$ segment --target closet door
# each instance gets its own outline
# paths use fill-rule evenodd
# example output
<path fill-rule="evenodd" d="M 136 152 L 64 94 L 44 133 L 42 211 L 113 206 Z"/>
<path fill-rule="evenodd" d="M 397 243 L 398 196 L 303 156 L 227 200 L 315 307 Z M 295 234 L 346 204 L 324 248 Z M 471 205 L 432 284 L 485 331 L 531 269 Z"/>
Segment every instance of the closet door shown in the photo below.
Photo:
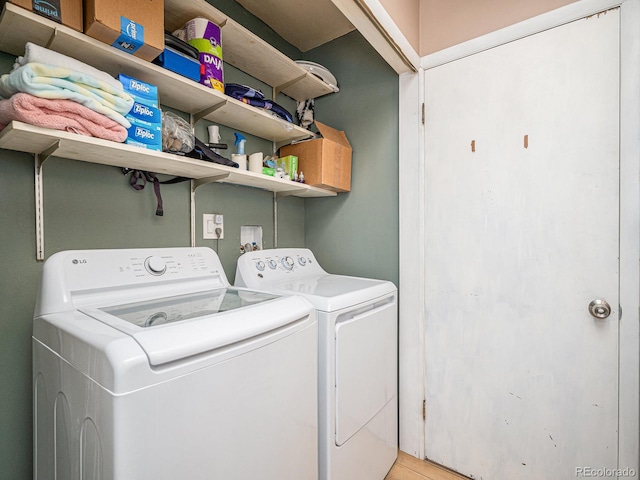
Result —
<path fill-rule="evenodd" d="M 425 340 L 426 410 L 425 441 L 427 458 L 473 478 L 497 480 L 566 479 L 585 475 L 588 469 L 617 468 L 618 424 L 619 76 L 619 10 L 611 10 L 426 71 L 426 317 Z M 588 310 L 592 300 L 602 302 Z"/>

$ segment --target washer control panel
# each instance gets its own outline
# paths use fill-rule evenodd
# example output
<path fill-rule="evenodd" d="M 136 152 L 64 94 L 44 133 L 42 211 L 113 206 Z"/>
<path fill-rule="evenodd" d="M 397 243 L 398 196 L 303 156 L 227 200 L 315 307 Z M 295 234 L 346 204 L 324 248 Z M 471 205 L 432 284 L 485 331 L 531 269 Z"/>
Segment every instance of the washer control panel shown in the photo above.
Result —
<path fill-rule="evenodd" d="M 198 248 L 168 248 L 166 249 L 140 249 L 80 251 L 65 252 L 63 263 L 67 282 L 76 290 L 83 290 L 90 285 L 94 288 L 172 280 L 197 278 L 205 276 L 220 276 L 223 284 L 226 279 L 223 275 L 222 267 L 217 256 L 208 249 Z"/>
<path fill-rule="evenodd" d="M 240 285 L 244 278 L 255 277 L 269 281 L 277 281 L 281 279 L 291 279 L 295 277 L 326 273 L 320 266 L 311 251 L 307 249 L 297 248 L 284 248 L 280 249 L 272 249 L 260 250 L 243 254 L 238 260 L 236 275 L 236 284 Z"/>
<path fill-rule="evenodd" d="M 59 252 L 48 258 L 43 267 L 43 283 L 49 287 L 42 291 L 41 297 L 36 309 L 36 316 L 47 313 L 65 311 L 93 304 L 115 296 L 124 299 L 135 297 L 142 291 L 168 296 L 190 288 L 206 288 L 210 289 L 230 286 L 217 254 L 213 250 L 202 247 L 171 247 L 169 248 L 73 250 Z M 101 292 L 110 292 L 103 296 Z"/>

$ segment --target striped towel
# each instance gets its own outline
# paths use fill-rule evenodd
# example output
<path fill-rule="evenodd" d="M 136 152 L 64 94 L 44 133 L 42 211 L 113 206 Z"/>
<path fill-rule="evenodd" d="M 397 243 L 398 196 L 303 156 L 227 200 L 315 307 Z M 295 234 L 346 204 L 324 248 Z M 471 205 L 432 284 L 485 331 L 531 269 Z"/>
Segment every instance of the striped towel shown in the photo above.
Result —
<path fill-rule="evenodd" d="M 40 63 L 28 63 L 10 73 L 0 76 L 0 96 L 6 98 L 20 92 L 28 93 L 37 97 L 51 99 L 66 99 L 75 101 L 121 124 L 126 128 L 130 128 L 130 122 L 123 117 L 129 112 L 133 105 L 133 98 L 127 93 L 114 87 L 103 81 L 97 79 L 91 75 L 61 67 L 57 67 Z"/>
<path fill-rule="evenodd" d="M 41 63 L 58 67 L 63 67 L 78 72 L 85 73 L 94 77 L 98 80 L 106 82 L 116 89 L 122 90 L 123 87 L 120 81 L 103 71 L 82 62 L 74 58 L 70 57 L 30 42 L 25 43 L 25 54 L 16 58 L 12 71 L 17 69 L 29 63 Z"/>

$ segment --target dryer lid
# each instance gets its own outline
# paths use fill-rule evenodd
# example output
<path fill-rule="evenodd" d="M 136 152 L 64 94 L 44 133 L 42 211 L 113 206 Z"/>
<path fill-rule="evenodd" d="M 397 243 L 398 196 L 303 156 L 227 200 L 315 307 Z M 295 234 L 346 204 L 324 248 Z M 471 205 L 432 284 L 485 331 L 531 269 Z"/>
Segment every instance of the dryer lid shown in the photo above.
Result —
<path fill-rule="evenodd" d="M 81 308 L 80 311 L 132 337 L 146 353 L 152 365 L 159 365 L 240 342 L 266 333 L 302 319 L 308 318 L 312 307 L 300 297 L 280 297 L 270 294 L 234 288 L 222 288 L 203 292 L 184 294 L 171 297 L 93 308 Z"/>
<path fill-rule="evenodd" d="M 292 277 L 287 280 L 264 286 L 265 290 L 286 294 L 299 294 L 306 298 L 320 311 L 332 312 L 357 305 L 396 292 L 396 287 L 392 282 L 380 280 L 356 277 L 328 274 L 300 277 Z"/>

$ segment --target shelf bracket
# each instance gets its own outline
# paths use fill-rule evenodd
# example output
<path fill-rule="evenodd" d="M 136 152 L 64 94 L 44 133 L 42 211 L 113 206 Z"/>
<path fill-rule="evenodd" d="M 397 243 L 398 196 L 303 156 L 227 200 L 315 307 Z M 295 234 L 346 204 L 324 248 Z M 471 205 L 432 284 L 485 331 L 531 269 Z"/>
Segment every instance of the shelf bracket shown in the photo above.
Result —
<path fill-rule="evenodd" d="M 208 108 L 192 114 L 190 115 L 191 119 L 191 125 L 194 126 L 199 121 L 215 111 L 223 107 L 227 104 L 227 100 L 223 100 L 223 101 Z"/>
<path fill-rule="evenodd" d="M 301 189 L 296 189 L 292 190 L 278 192 L 274 192 L 276 200 L 277 200 L 294 195 L 297 193 L 301 191 Z"/>
<path fill-rule="evenodd" d="M 58 28 L 54 28 L 49 38 L 45 44 L 44 47 L 48 49 L 50 49 L 55 39 L 58 34 Z"/>
<path fill-rule="evenodd" d="M 307 74 L 306 71 L 305 73 L 281 85 L 275 86 L 273 89 L 273 98 L 275 102 L 276 100 L 277 95 L 290 86 L 300 81 L 305 78 L 306 78 Z"/>
<path fill-rule="evenodd" d="M 221 174 L 198 179 L 191 179 L 190 196 L 190 245 L 195 248 L 196 245 L 196 207 L 195 194 L 198 187 L 210 183 L 222 180 L 228 177 L 230 173 L 223 173 Z"/>
<path fill-rule="evenodd" d="M 53 155 L 60 145 L 60 140 L 57 140 L 50 146 L 41 152 L 34 154 L 34 182 L 35 204 L 35 219 L 36 249 L 36 261 L 44 261 L 44 216 L 43 181 L 42 168 L 45 161 Z"/>
<path fill-rule="evenodd" d="M 61 144 L 61 140 L 56 140 L 54 143 L 38 154 L 35 154 L 36 158 L 40 158 L 40 163 L 41 165 L 48 159 L 55 154 L 55 152 L 59 149 Z"/>
<path fill-rule="evenodd" d="M 197 179 L 193 179 L 191 182 L 192 188 L 192 192 L 196 192 L 197 188 L 203 185 L 216 182 L 225 179 L 229 176 L 229 172 L 216 175 Z"/>

